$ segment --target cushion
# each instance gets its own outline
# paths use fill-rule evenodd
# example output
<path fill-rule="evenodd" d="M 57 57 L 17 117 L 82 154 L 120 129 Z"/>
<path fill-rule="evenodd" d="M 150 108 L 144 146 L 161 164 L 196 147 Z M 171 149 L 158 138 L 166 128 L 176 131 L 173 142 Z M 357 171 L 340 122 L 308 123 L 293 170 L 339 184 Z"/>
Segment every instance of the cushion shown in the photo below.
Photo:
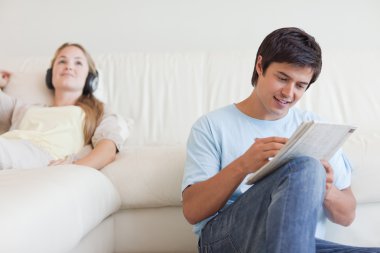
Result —
<path fill-rule="evenodd" d="M 46 70 L 43 69 L 39 70 L 32 71 L 26 72 L 12 72 L 11 77 L 7 86 L 2 90 L 9 95 L 20 99 L 28 103 L 48 104 L 48 105 L 52 104 L 53 100 L 53 91 L 48 89 L 45 83 Z M 102 84 L 102 75 L 100 71 L 98 71 L 99 75 L 99 82 L 97 90 L 94 93 L 97 98 L 106 103 L 104 93 L 104 88 Z"/>
<path fill-rule="evenodd" d="M 124 151 L 118 154 L 116 161 L 105 167 L 102 171 L 109 177 L 120 193 L 122 202 L 122 208 L 135 208 L 152 207 L 175 206 L 181 206 L 181 184 L 183 173 L 185 158 L 185 145 L 172 146 L 147 146 L 143 147 L 137 146 L 132 147 L 130 146 Z"/>
<path fill-rule="evenodd" d="M 127 146 L 125 151 L 119 153 L 116 161 L 106 167 L 102 170 L 111 180 L 117 188 L 121 195 L 122 203 L 122 208 L 139 208 L 148 207 L 177 206 L 181 206 L 181 194 L 180 190 L 185 160 L 185 144 L 174 146 Z M 380 135 L 373 133 L 362 133 L 359 128 L 346 142 L 343 147 L 351 162 L 353 167 L 352 182 L 352 188 L 359 204 L 362 203 L 380 202 L 380 186 L 377 182 L 380 177 L 380 160 L 376 157 L 377 145 L 380 141 Z"/>
<path fill-rule="evenodd" d="M 45 80 L 45 71 L 37 71 L 35 72 L 12 72 L 12 74 L 8 84 L 3 91 L 9 95 L 20 99 L 28 103 L 52 104 L 53 92 L 46 87 Z"/>
<path fill-rule="evenodd" d="M 356 217 L 353 223 L 348 227 L 341 226 L 332 222 L 328 221 L 326 228 L 326 235 L 325 239 L 344 244 L 349 245 L 353 245 L 365 247 L 379 247 L 380 241 L 379 233 L 375 233 L 377 232 L 380 226 L 380 217 L 379 215 L 380 203 L 368 203 L 364 204 L 358 205 L 356 212 Z"/>
<path fill-rule="evenodd" d="M 364 132 L 359 128 L 346 142 L 343 147 L 351 162 L 353 167 L 352 180 L 352 189 L 357 199 L 357 203 L 369 203 L 380 202 L 380 186 L 379 182 L 380 174 L 380 160 L 378 156 L 378 148 L 380 141 L 380 132 Z"/>
<path fill-rule="evenodd" d="M 100 172 L 89 167 L 74 165 L 61 165 L 57 166 L 30 170 L 21 170 L 17 169 L 0 171 L 0 235 L 1 241 L 0 252 L 67 252 L 71 249 L 90 231 L 108 216 L 119 209 L 120 203 L 119 195 L 109 180 Z"/>

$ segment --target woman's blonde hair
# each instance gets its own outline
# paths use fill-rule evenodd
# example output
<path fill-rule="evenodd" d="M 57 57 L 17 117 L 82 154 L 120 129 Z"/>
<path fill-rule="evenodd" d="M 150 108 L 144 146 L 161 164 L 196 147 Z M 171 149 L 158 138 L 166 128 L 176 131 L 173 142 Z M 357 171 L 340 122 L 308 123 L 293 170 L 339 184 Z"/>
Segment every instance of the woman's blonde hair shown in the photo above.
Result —
<path fill-rule="evenodd" d="M 87 92 L 83 92 L 74 105 L 80 106 L 85 113 L 84 134 L 84 140 L 85 144 L 91 144 L 91 139 L 104 114 L 104 104 L 93 95 L 94 88 L 93 87 L 89 89 L 88 85 L 92 85 L 88 81 L 89 78 L 87 78 L 84 88 Z M 75 43 L 65 43 L 56 50 L 54 57 L 51 62 L 51 69 L 53 68 L 55 60 L 59 54 L 64 48 L 69 47 L 76 47 L 82 51 L 87 61 L 89 68 L 89 75 L 93 76 L 97 78 L 98 74 L 94 61 L 90 55 L 85 49 L 82 45 Z"/>

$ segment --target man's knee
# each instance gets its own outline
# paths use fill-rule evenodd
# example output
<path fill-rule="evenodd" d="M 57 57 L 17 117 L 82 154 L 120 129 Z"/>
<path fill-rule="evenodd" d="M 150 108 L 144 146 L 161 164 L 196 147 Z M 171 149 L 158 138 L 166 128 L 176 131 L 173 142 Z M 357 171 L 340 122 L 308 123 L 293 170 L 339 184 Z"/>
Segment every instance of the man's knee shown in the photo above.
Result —
<path fill-rule="evenodd" d="M 302 174 L 305 174 L 305 177 L 313 181 L 318 181 L 318 180 L 323 182 L 325 180 L 326 174 L 325 170 L 321 162 L 321 161 L 318 160 L 312 157 L 306 156 L 301 156 L 293 159 L 288 163 L 291 171 L 296 173 L 299 172 Z"/>
<path fill-rule="evenodd" d="M 292 176 L 294 183 L 297 183 L 301 191 L 308 192 L 316 197 L 323 196 L 325 190 L 326 178 L 326 172 L 321 162 L 314 158 L 306 156 L 301 156 L 303 157 L 298 157 L 291 160 L 289 164 L 290 170 L 292 170 Z"/>

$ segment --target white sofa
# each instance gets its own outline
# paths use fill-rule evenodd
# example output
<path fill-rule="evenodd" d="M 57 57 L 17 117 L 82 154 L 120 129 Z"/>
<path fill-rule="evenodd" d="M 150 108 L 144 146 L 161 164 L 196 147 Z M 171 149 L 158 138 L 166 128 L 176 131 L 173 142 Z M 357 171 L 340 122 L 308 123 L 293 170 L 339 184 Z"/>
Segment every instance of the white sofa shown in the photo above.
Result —
<path fill-rule="evenodd" d="M 198 117 L 209 111 L 230 103 L 237 102 L 249 95 L 252 89 L 250 82 L 256 51 L 230 51 L 221 52 L 130 53 L 94 56 L 102 79 L 97 95 L 108 103 L 130 123 L 131 131 L 125 150 L 118 154 L 116 161 L 100 171 L 85 167 L 72 165 L 26 170 L 0 171 L 0 252 L 77 253 L 166 252 L 196 252 L 196 239 L 182 215 L 180 187 L 185 157 L 185 144 L 191 126 Z M 299 107 L 312 110 L 333 122 L 354 124 L 359 128 L 343 147 L 354 165 L 352 186 L 358 202 L 356 221 L 348 228 L 328 224 L 327 239 L 357 245 L 380 246 L 380 159 L 377 155 L 380 138 L 380 80 L 377 76 L 379 68 L 380 51 L 370 52 L 364 50 L 359 53 L 347 52 L 324 52 L 324 66 L 319 80 L 309 89 L 300 103 Z M 0 59 L 0 67 L 13 71 L 13 77 L 5 92 L 29 101 L 49 102 L 50 95 L 44 85 L 44 75 L 51 58 L 41 57 Z"/>

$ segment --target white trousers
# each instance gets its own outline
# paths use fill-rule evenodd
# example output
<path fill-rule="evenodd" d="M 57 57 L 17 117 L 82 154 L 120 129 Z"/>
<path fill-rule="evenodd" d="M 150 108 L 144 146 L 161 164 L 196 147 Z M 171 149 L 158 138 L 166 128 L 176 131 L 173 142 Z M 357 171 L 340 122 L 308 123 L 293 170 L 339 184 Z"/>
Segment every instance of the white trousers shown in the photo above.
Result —
<path fill-rule="evenodd" d="M 46 152 L 42 150 L 28 141 L 22 140 L 16 140 L 4 138 L 0 136 L 0 170 L 11 169 L 30 169 L 47 166 L 52 159 L 53 161 L 53 157 Z"/>

